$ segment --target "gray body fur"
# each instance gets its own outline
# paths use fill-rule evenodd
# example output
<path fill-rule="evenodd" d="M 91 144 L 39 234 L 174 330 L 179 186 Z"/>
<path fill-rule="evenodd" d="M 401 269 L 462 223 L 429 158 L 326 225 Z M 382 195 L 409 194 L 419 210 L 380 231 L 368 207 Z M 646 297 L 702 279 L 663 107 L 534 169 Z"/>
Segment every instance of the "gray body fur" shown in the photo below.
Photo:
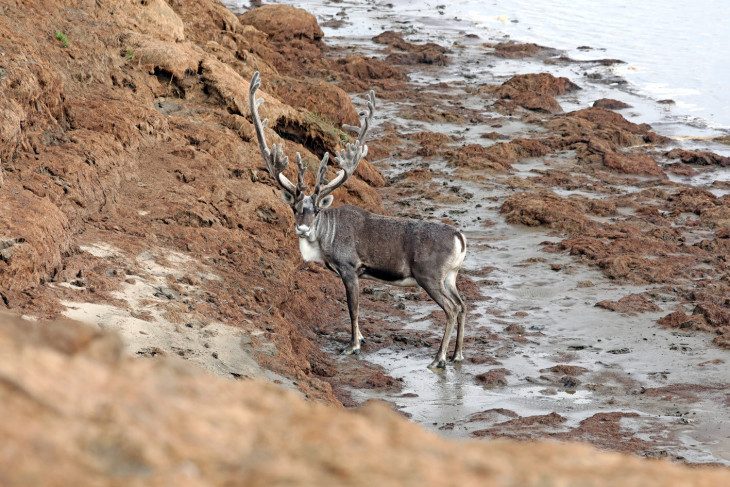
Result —
<path fill-rule="evenodd" d="M 452 361 L 462 361 L 463 330 L 466 308 L 456 288 L 455 279 L 465 256 L 466 242 L 462 234 L 452 227 L 445 224 L 377 215 L 353 206 L 347 205 L 320 210 L 313 223 L 309 235 L 301 238 L 306 240 L 311 253 L 302 251 L 304 259 L 321 261 L 341 277 L 346 289 L 352 327 L 351 343 L 344 353 L 359 353 L 362 336 L 359 331 L 358 319 L 359 297 L 359 279 L 369 279 L 401 286 L 420 286 L 442 307 L 447 317 L 447 327 L 438 354 L 431 367 L 444 367 L 450 337 L 454 327 L 458 322 L 456 347 Z"/>

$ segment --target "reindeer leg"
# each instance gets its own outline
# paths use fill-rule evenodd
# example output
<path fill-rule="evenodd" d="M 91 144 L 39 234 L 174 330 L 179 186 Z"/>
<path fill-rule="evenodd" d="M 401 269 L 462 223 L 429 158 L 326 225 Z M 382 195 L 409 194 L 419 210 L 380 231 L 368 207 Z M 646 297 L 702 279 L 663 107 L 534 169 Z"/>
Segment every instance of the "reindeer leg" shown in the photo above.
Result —
<path fill-rule="evenodd" d="M 460 362 L 464 360 L 463 351 L 464 326 L 465 322 L 466 308 L 462 301 L 461 308 L 458 315 L 458 321 L 456 343 L 454 354 L 451 360 L 453 362 Z"/>
<path fill-rule="evenodd" d="M 453 330 L 456 323 L 458 304 L 453 301 L 446 290 L 442 282 L 434 283 L 426 281 L 418 283 L 429 295 L 444 311 L 446 315 L 447 321 L 445 332 L 440 346 L 435 359 L 428 367 L 431 368 L 445 368 L 446 364 L 446 355 Z"/>
<path fill-rule="evenodd" d="M 455 284 L 456 276 L 456 272 L 451 271 L 447 276 L 444 282 L 446 290 L 451 298 L 458 306 L 458 315 L 457 320 L 458 324 L 457 329 L 456 344 L 454 352 L 450 362 L 460 362 L 464 360 L 462 349 L 463 345 L 464 329 L 466 310 L 466 306 L 458 291 Z"/>
<path fill-rule="evenodd" d="M 427 367 L 432 368 L 445 368 L 446 364 L 446 354 L 448 350 L 450 340 L 455 324 L 456 318 L 454 310 L 447 311 L 444 309 L 447 316 L 447 323 L 443 338 L 436 357 L 432 363 Z"/>
<path fill-rule="evenodd" d="M 359 329 L 358 319 L 359 305 L 359 280 L 355 272 L 341 272 L 340 273 L 345 287 L 349 313 L 351 321 L 351 343 L 341 353 L 347 355 L 352 354 L 359 355 L 360 351 L 360 345 L 363 337 Z"/>

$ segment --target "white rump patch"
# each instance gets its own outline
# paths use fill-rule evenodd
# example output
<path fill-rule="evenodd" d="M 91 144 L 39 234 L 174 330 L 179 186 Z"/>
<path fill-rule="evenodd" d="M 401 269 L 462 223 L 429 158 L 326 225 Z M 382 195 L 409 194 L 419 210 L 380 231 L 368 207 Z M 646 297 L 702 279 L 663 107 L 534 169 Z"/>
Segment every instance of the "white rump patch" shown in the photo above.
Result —
<path fill-rule="evenodd" d="M 305 238 L 299 238 L 299 247 L 302 257 L 305 262 L 324 262 L 320 247 L 317 243 L 313 243 L 309 241 Z"/>
<path fill-rule="evenodd" d="M 464 237 L 464 249 L 461 250 L 462 243 L 459 237 L 454 237 L 454 252 L 452 255 L 452 264 L 444 279 L 444 283 L 455 289 L 456 289 L 456 277 L 465 259 L 466 253 L 466 240 Z"/>
<path fill-rule="evenodd" d="M 454 245 L 455 253 L 453 268 L 457 270 L 461 267 L 465 258 L 466 254 L 466 239 L 462 236 L 464 240 L 464 247 L 463 252 L 461 249 L 462 243 L 459 237 L 454 237 L 454 241 L 455 241 Z"/>

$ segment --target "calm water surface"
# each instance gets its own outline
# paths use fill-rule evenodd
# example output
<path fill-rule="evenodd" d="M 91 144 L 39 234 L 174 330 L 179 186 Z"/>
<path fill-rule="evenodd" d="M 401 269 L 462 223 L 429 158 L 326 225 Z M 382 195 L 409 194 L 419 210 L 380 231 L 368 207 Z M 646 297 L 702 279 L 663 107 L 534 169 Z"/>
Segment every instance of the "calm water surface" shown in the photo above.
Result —
<path fill-rule="evenodd" d="M 422 36 L 438 36 L 438 30 L 453 31 L 454 26 L 477 34 L 486 41 L 512 40 L 535 43 L 564 50 L 571 58 L 580 60 L 604 58 L 622 59 L 626 63 L 611 68 L 629 82 L 625 88 L 655 101 L 671 99 L 676 103 L 667 107 L 663 123 L 688 125 L 690 134 L 710 137 L 730 134 L 730 2 L 714 0 L 696 0 L 689 2 L 674 0 L 606 0 L 602 1 L 574 0 L 567 2 L 556 0 L 341 0 L 337 1 L 315 0 L 260 2 L 294 5 L 315 13 L 319 20 L 344 19 L 344 26 L 337 28 L 323 28 L 327 37 L 370 37 L 398 25 Z M 246 0 L 223 0 L 225 4 L 237 12 L 248 10 L 253 3 Z"/>
<path fill-rule="evenodd" d="M 619 69 L 624 77 L 638 89 L 657 99 L 673 99 L 676 103 L 676 117 L 684 117 L 689 122 L 714 128 L 730 129 L 730 1 L 696 0 L 689 2 L 674 0 L 606 0 L 602 1 L 576 0 L 569 2 L 554 0 L 531 1 L 527 0 L 461 0 L 448 3 L 444 15 L 459 16 L 491 32 L 503 33 L 517 40 L 530 41 L 565 50 L 575 59 L 595 58 L 597 48 L 604 57 L 621 59 L 627 63 Z M 423 2 L 400 1 L 396 4 L 418 4 Z M 578 50 L 586 45 L 595 50 Z"/>

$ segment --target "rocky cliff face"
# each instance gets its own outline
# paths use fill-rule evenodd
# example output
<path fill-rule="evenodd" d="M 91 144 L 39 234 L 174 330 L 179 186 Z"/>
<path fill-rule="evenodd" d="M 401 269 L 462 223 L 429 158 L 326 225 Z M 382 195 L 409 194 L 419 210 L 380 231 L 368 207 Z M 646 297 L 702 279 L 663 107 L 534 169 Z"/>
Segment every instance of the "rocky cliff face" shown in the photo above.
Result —
<path fill-rule="evenodd" d="M 298 39 L 288 50 L 277 48 L 278 36 L 242 23 L 218 2 L 108 1 L 65 3 L 39 1 L 3 4 L 0 19 L 1 57 L 0 84 L 0 155 L 3 178 L 0 193 L 0 306 L 20 313 L 49 317 L 87 304 L 114 305 L 113 313 L 150 323 L 158 317 L 172 327 L 204 328 L 213 321 L 232 325 L 275 346 L 262 359 L 270 369 L 299 379 L 300 388 L 313 396 L 334 400 L 327 385 L 310 373 L 321 354 L 306 338 L 308 325 L 339 310 L 339 302 L 317 302 L 312 298 L 324 286 L 336 287 L 334 278 L 315 269 L 304 273 L 293 236 L 291 214 L 263 166 L 248 110 L 248 80 L 257 69 L 264 77 L 262 115 L 269 118 L 268 143 L 284 142 L 287 152 L 301 151 L 308 166 L 315 166 L 324 152 L 337 150 L 343 140 L 333 123 L 357 123 L 357 115 L 346 93 L 323 80 L 286 75 L 297 67 L 295 60 L 317 55 L 322 47 L 318 36 L 301 34 L 318 28 L 312 16 L 301 10 L 287 13 L 287 31 Z M 359 171 L 370 183 L 354 178 L 338 198 L 382 212 L 380 201 L 370 184 L 383 184 L 383 178 L 366 162 Z M 183 344 L 167 347 L 147 344 L 131 350 L 133 354 L 178 353 L 186 357 L 199 351 Z M 147 292 L 134 301 L 127 292 L 140 284 L 171 289 L 172 293 Z M 168 269 L 152 279 L 143 252 Z M 170 262 L 180 255 L 202 267 L 196 273 Z M 91 312 L 79 317 L 90 320 L 98 317 Z"/>

